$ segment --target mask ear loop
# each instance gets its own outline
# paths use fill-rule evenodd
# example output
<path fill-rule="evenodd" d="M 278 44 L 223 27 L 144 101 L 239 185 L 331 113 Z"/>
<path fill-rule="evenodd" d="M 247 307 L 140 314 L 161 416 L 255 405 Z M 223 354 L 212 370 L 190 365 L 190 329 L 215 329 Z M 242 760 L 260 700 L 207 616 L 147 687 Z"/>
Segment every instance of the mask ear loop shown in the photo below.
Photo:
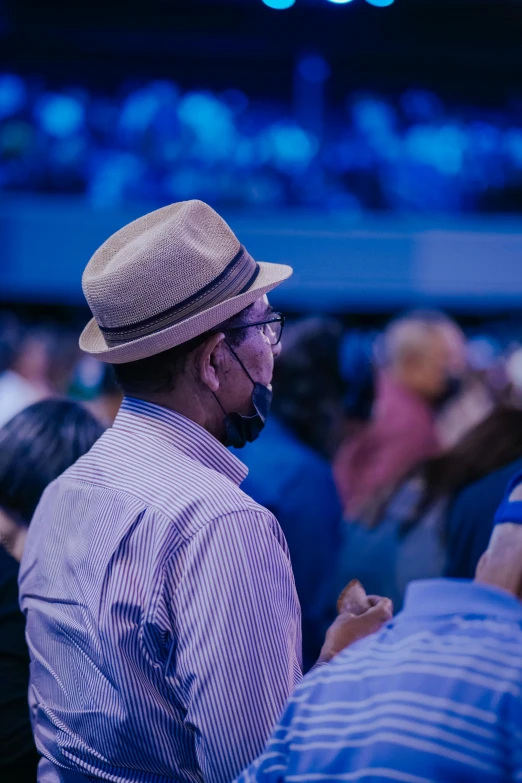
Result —
<path fill-rule="evenodd" d="M 245 373 L 255 388 L 255 383 L 247 369 L 237 354 L 229 343 L 225 337 L 225 343 L 230 351 Z M 225 416 L 229 415 L 224 408 L 222 404 L 214 391 L 211 392 L 218 403 L 221 409 Z M 253 416 L 244 418 L 252 418 L 256 415 Z"/>
<path fill-rule="evenodd" d="M 226 338 L 225 339 L 225 343 L 236 360 L 240 365 L 247 376 L 253 385 L 255 387 L 255 382 L 251 376 L 249 372 L 242 361 L 239 357 Z"/>
<path fill-rule="evenodd" d="M 256 383 L 243 363 L 235 351 L 228 342 L 225 337 L 225 342 L 230 351 L 241 367 L 251 382 L 253 386 L 255 393 L 256 386 L 261 385 Z M 241 416 L 242 419 L 247 420 L 255 419 L 259 415 L 258 411 L 250 416 Z M 255 403 L 253 403 L 256 410 L 257 411 Z"/>
<path fill-rule="evenodd" d="M 213 390 L 211 390 L 212 393 L 214 397 L 221 409 L 224 415 L 226 416 L 228 415 L 224 408 L 219 399 Z"/>

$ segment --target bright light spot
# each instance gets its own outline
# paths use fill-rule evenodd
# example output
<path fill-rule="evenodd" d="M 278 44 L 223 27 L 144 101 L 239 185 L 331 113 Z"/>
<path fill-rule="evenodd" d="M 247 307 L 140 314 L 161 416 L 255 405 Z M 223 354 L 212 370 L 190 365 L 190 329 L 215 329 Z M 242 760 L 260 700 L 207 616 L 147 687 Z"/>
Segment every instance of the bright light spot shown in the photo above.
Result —
<path fill-rule="evenodd" d="M 279 10 L 283 10 L 289 8 L 295 4 L 295 0 L 263 0 L 264 4 L 273 9 Z"/>
<path fill-rule="evenodd" d="M 36 113 L 41 125 L 45 132 L 52 136 L 59 138 L 64 138 L 80 131 L 84 122 L 84 108 L 80 102 L 72 97 L 64 95 L 51 93 L 43 96 L 36 107 Z"/>
<path fill-rule="evenodd" d="M 317 151 L 317 141 L 309 134 L 297 125 L 281 123 L 270 128 L 264 139 L 266 152 L 276 166 L 286 171 L 290 171 L 301 168 L 306 167 Z"/>
<path fill-rule="evenodd" d="M 394 0 L 366 0 L 369 4 L 374 6 L 377 7 L 385 7 L 389 6 L 393 4 Z"/>
<path fill-rule="evenodd" d="M 352 0 L 329 0 L 329 2 L 331 2 L 335 4 L 346 4 L 350 2 L 352 2 Z"/>
<path fill-rule="evenodd" d="M 200 145 L 199 154 L 208 160 L 219 160 L 229 156 L 234 148 L 235 138 L 235 129 L 232 111 L 229 107 L 210 93 L 200 92 L 190 92 L 185 94 L 178 104 L 178 115 L 182 123 L 190 128 Z"/>

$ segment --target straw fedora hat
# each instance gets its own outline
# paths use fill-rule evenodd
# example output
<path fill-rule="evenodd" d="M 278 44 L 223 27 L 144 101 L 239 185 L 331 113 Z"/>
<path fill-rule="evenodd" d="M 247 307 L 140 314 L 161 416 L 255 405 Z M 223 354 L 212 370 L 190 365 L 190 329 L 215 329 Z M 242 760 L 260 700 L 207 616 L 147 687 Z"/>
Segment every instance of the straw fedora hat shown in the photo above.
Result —
<path fill-rule="evenodd" d="M 293 274 L 290 266 L 256 262 L 240 243 L 225 221 L 208 205 L 196 199 L 170 205 L 148 214 L 125 226 L 109 238 L 92 256 L 83 274 L 82 283 L 84 294 L 94 317 L 86 326 L 79 340 L 82 350 L 105 362 L 122 363 L 143 359 L 193 339 L 235 315 Z"/>

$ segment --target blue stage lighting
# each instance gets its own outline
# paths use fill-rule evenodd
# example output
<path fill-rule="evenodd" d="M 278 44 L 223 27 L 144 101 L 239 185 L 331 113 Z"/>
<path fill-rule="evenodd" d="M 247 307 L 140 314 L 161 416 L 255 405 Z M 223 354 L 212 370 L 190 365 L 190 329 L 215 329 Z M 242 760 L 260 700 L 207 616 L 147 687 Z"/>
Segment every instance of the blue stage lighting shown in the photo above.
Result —
<path fill-rule="evenodd" d="M 329 2 L 336 4 L 346 4 L 350 2 L 352 2 L 352 0 L 329 0 Z"/>
<path fill-rule="evenodd" d="M 265 5 L 273 9 L 279 10 L 283 10 L 289 8 L 295 4 L 295 0 L 262 0 Z"/>
<path fill-rule="evenodd" d="M 386 7 L 392 5 L 394 2 L 394 0 L 366 0 L 369 4 L 374 6 L 377 7 Z"/>
<path fill-rule="evenodd" d="M 309 55 L 302 58 L 298 64 L 298 72 L 302 78 L 309 82 L 316 83 L 321 83 L 327 80 L 331 73 L 328 63 L 320 55 Z"/>

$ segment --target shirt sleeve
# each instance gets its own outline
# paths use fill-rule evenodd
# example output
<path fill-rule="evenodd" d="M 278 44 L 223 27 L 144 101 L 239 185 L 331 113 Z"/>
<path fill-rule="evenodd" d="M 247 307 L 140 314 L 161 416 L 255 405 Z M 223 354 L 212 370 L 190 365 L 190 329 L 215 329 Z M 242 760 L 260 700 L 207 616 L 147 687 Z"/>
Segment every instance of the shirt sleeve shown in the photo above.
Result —
<path fill-rule="evenodd" d="M 307 723 L 310 719 L 303 718 L 302 706 L 308 707 L 310 700 L 310 692 L 317 687 L 315 683 L 317 678 L 321 677 L 321 670 L 330 663 L 317 664 L 305 678 L 303 683 L 289 700 L 283 713 L 274 728 L 262 754 L 244 770 L 234 783 L 283 783 L 289 776 L 306 778 L 306 771 L 299 759 L 300 751 L 293 746 L 297 726 L 302 729 L 303 723 Z"/>
<path fill-rule="evenodd" d="M 178 642 L 170 676 L 186 711 L 185 725 L 194 732 L 197 759 L 206 783 L 228 783 L 260 753 L 287 699 L 301 679 L 301 648 L 300 611 L 286 543 L 278 525 L 269 514 L 250 510 L 240 510 L 211 521 L 187 543 L 182 574 L 178 575 L 176 588 L 171 599 L 171 608 Z"/>
<path fill-rule="evenodd" d="M 290 702 L 273 731 L 262 754 L 238 777 L 234 783 L 283 783 L 287 776 L 290 760 L 290 732 L 294 715 L 295 705 Z"/>

